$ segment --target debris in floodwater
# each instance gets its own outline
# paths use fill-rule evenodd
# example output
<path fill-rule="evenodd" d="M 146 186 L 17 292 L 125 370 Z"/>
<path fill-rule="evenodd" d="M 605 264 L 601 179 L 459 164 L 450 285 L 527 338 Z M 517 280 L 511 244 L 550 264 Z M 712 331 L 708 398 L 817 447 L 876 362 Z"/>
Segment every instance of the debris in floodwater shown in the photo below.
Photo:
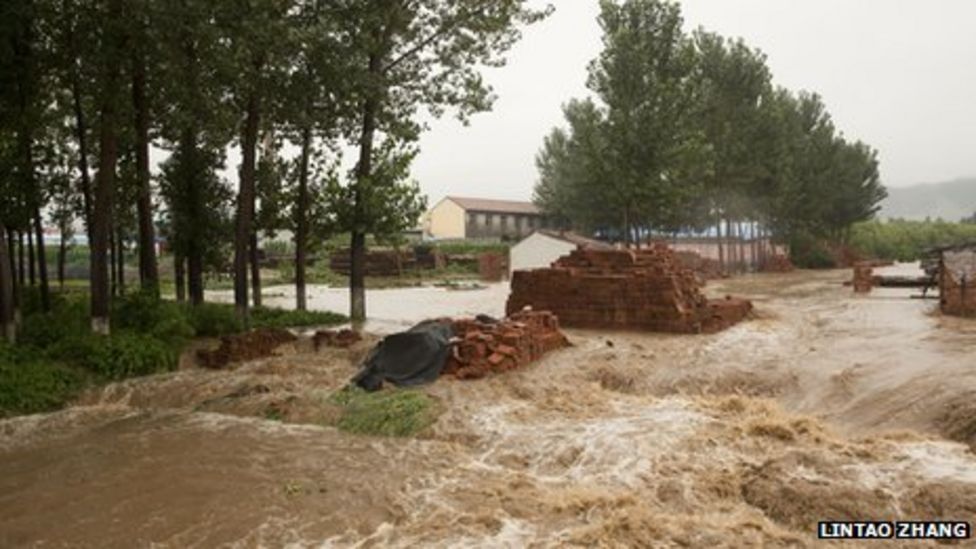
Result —
<path fill-rule="evenodd" d="M 348 348 L 362 340 L 362 336 L 356 331 L 349 329 L 336 330 L 325 330 L 317 331 L 312 338 L 314 347 L 316 351 L 322 346 L 340 348 Z"/>
<path fill-rule="evenodd" d="M 213 369 L 221 369 L 234 362 L 242 362 L 270 356 L 276 348 L 283 344 L 295 341 L 297 337 L 286 329 L 258 329 L 248 333 L 231 335 L 222 337 L 220 346 L 214 350 L 200 350 L 197 354 L 202 366 Z"/>
<path fill-rule="evenodd" d="M 360 373 L 354 377 L 353 382 L 360 387 L 369 391 L 379 390 L 386 380 L 398 386 L 413 386 L 433 382 L 443 373 L 462 379 L 479 378 L 493 372 L 497 373 L 519 368 L 538 359 L 547 352 L 569 345 L 566 336 L 560 331 L 556 317 L 549 312 L 526 310 L 500 321 L 481 315 L 473 319 L 440 319 L 423 322 L 407 331 L 387 336 L 369 354 Z"/>

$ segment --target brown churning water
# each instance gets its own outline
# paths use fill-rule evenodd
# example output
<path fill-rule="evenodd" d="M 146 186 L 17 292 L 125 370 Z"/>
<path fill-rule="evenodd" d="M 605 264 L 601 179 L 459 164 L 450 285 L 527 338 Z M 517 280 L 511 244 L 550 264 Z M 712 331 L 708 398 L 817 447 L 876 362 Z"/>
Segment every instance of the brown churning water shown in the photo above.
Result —
<path fill-rule="evenodd" d="M 379 439 L 351 436 L 327 426 L 327 395 L 345 382 L 370 341 L 352 349 L 315 352 L 303 344 L 288 345 L 279 356 L 220 373 L 193 369 L 114 385 L 86 396 L 67 411 L 0 421 L 0 546 L 169 547 L 315 547 L 814 546 L 818 520 L 969 519 L 976 517 L 976 346 L 976 323 L 932 314 L 936 302 L 907 299 L 910 290 L 879 289 L 862 297 L 841 286 L 849 271 L 745 276 L 709 288 L 717 297 L 731 292 L 754 300 L 755 317 L 727 331 L 703 336 L 568 331 L 575 347 L 553 353 L 532 367 L 474 382 L 443 380 L 427 389 L 445 410 L 433 428 L 418 439 Z M 462 308 L 498 309 L 505 293 L 494 287 L 484 293 L 444 294 L 439 308 L 463 299 Z M 397 318 L 396 302 L 409 309 L 409 292 L 369 295 L 390 321 Z"/>

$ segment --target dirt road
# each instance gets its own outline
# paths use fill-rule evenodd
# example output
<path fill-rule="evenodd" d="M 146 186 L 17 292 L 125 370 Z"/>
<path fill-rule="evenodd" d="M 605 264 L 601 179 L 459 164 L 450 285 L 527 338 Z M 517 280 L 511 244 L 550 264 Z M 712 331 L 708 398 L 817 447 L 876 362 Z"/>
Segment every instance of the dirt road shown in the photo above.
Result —
<path fill-rule="evenodd" d="M 312 351 L 304 342 L 283 350 L 282 356 L 247 364 L 231 372 L 186 371 L 114 385 L 84 398 L 63 412 L 0 421 L 0 546 L 170 547 L 255 546 L 337 547 L 790 546 L 815 546 L 815 522 L 829 518 L 871 520 L 948 518 L 976 521 L 976 457 L 967 445 L 976 441 L 976 323 L 932 315 L 935 302 L 906 299 L 911 290 L 882 290 L 860 297 L 841 285 L 849 271 L 743 277 L 714 284 L 708 292 L 741 294 L 756 300 L 756 317 L 726 332 L 705 337 L 568 331 L 575 346 L 552 354 L 528 369 L 479 381 L 441 381 L 427 389 L 446 409 L 431 431 L 419 439 L 377 439 L 351 436 L 322 426 L 327 395 L 347 381 L 369 341 L 351 350 Z M 370 302 L 391 326 L 424 315 L 424 303 L 439 303 L 432 315 L 448 314 L 452 298 L 460 309 L 500 310 L 505 291 L 496 288 L 480 293 L 424 295 L 371 293 Z"/>

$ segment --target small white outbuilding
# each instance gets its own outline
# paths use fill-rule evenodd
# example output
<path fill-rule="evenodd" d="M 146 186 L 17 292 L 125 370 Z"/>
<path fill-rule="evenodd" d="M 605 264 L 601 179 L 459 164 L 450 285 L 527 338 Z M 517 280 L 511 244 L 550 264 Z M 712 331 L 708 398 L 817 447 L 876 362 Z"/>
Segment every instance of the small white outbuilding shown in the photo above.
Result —
<path fill-rule="evenodd" d="M 609 249 L 613 247 L 604 242 L 584 237 L 571 232 L 541 229 L 535 231 L 512 247 L 510 251 L 509 263 L 510 275 L 513 271 L 549 267 L 554 261 L 578 248 Z"/>

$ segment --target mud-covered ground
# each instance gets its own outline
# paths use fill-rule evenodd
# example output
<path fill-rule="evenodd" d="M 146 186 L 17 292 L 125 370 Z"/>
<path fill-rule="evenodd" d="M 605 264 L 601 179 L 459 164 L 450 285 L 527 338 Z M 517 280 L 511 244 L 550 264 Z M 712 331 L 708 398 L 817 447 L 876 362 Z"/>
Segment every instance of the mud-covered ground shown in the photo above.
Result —
<path fill-rule="evenodd" d="M 908 299 L 913 290 L 882 290 L 860 297 L 841 285 L 849 271 L 744 277 L 713 284 L 709 292 L 741 294 L 756 300 L 756 317 L 726 332 L 705 337 L 568 331 L 575 346 L 552 354 L 527 369 L 478 381 L 442 381 L 426 389 L 446 410 L 430 431 L 414 439 L 380 439 L 348 435 L 331 428 L 328 395 L 345 383 L 374 339 L 347 350 L 324 349 L 316 354 L 306 340 L 281 348 L 278 356 L 219 373 L 194 369 L 118 384 L 85 396 L 70 410 L 0 422 L 0 546 L 169 547 L 256 546 L 335 547 L 814 546 L 817 520 L 976 519 L 976 395 L 976 322 L 939 317 L 934 301 Z M 460 313 L 479 308 L 497 314 L 506 295 L 502 287 L 478 292 L 392 290 L 369 295 L 387 327 L 424 316 L 424 302 L 436 302 L 430 314 L 443 315 L 455 299 Z"/>

